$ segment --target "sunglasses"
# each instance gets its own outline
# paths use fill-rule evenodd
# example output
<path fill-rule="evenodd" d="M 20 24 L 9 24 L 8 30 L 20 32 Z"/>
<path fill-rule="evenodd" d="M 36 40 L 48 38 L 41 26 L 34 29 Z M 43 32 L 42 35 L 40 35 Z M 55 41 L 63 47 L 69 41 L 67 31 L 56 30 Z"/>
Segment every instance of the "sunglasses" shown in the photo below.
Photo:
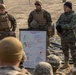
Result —
<path fill-rule="evenodd" d="M 40 6 L 40 4 L 36 4 L 34 5 Z"/>

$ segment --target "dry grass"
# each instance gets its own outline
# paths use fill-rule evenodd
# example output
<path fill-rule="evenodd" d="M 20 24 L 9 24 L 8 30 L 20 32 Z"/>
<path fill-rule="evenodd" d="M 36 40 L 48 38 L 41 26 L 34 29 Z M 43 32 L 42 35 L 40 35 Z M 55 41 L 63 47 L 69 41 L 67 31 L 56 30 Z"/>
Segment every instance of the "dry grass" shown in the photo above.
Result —
<path fill-rule="evenodd" d="M 19 28 L 27 28 L 27 21 L 29 13 L 35 8 L 34 5 L 35 0 L 30 0 L 30 4 L 29 5 L 29 0 L 4 0 L 4 2 L 9 13 L 12 13 L 10 14 L 14 15 L 15 19 L 16 17 L 17 23 L 17 30 L 16 31 L 18 39 L 19 37 Z M 55 23 L 58 18 L 63 11 L 63 5 L 62 0 L 42 0 L 43 5 L 42 3 L 43 8 L 50 12 L 50 13 L 52 17 L 53 22 Z M 71 1 L 73 4 L 73 9 L 76 10 L 76 1 L 74 0 L 68 0 L 66 1 Z"/>

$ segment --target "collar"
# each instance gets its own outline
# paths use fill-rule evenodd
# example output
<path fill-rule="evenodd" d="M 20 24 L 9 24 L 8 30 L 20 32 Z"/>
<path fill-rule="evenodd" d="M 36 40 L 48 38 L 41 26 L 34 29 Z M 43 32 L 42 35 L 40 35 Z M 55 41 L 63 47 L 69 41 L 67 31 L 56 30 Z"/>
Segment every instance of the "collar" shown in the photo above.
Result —
<path fill-rule="evenodd" d="M 64 13 L 65 15 L 69 15 L 75 12 L 72 10 L 69 11 Z"/>

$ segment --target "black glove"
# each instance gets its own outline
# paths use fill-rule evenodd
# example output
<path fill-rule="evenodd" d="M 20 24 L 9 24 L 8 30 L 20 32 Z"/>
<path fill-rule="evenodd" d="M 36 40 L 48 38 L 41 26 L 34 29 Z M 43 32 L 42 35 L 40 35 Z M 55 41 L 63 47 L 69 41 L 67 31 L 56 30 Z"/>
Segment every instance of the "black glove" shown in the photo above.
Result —
<path fill-rule="evenodd" d="M 59 24 L 58 26 L 57 24 L 56 29 L 58 33 L 62 33 L 63 31 L 63 30 Z"/>

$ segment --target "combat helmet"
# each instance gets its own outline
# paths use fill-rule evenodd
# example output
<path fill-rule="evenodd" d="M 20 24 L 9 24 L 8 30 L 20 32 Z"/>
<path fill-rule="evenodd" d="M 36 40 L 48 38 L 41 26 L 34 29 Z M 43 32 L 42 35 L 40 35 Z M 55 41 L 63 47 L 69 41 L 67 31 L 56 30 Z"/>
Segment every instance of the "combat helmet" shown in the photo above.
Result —
<path fill-rule="evenodd" d="M 53 75 L 53 71 L 52 67 L 49 63 L 45 62 L 39 62 L 35 67 L 34 71 L 34 75 Z"/>
<path fill-rule="evenodd" d="M 36 0 L 35 3 L 35 4 L 39 4 L 41 7 L 42 4 L 41 0 Z"/>
<path fill-rule="evenodd" d="M 59 68 L 61 63 L 61 61 L 59 57 L 53 54 L 52 54 L 48 56 L 47 57 L 47 62 L 51 64 L 53 68 Z"/>
<path fill-rule="evenodd" d="M 0 9 L 5 9 L 6 8 L 4 4 L 0 4 Z"/>

